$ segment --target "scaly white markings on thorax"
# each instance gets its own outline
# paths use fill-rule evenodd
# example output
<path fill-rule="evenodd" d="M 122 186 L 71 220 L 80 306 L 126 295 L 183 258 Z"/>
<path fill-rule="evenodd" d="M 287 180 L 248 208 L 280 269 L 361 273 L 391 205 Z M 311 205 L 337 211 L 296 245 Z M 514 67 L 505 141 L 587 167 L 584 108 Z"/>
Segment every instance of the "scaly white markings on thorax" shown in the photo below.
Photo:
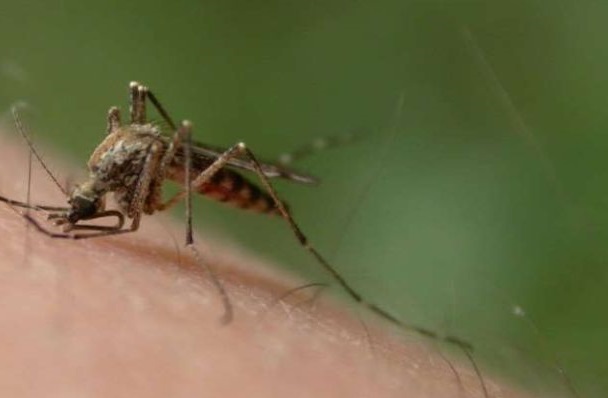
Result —
<path fill-rule="evenodd" d="M 123 212 L 130 217 L 129 206 L 132 200 L 136 185 L 142 172 L 146 159 L 150 156 L 154 157 L 153 161 L 158 162 L 166 146 L 159 137 L 161 131 L 150 123 L 145 125 L 132 125 L 121 128 L 106 137 L 93 153 L 90 158 L 88 164 L 90 173 L 88 183 L 84 183 L 81 187 L 88 185 L 97 196 L 101 196 L 113 191 L 117 204 Z"/>

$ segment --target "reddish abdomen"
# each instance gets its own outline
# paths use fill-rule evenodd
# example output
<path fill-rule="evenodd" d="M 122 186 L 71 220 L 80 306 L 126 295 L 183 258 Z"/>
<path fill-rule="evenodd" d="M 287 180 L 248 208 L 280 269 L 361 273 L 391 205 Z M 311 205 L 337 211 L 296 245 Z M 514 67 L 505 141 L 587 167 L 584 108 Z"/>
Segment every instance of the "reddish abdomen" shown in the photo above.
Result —
<path fill-rule="evenodd" d="M 202 194 L 220 202 L 224 202 L 236 207 L 263 213 L 277 212 L 277 209 L 272 198 L 257 186 L 247 180 L 239 174 L 230 170 L 222 169 L 217 172 L 208 183 L 204 184 L 196 191 Z"/>
<path fill-rule="evenodd" d="M 223 202 L 238 208 L 250 210 L 261 213 L 279 213 L 272 198 L 268 194 L 236 172 L 226 169 L 221 169 L 212 177 L 210 181 L 195 189 L 195 191 L 217 201 Z M 167 177 L 182 184 L 184 179 L 183 171 L 175 168 L 171 168 Z M 193 177 L 195 179 L 196 173 Z"/>

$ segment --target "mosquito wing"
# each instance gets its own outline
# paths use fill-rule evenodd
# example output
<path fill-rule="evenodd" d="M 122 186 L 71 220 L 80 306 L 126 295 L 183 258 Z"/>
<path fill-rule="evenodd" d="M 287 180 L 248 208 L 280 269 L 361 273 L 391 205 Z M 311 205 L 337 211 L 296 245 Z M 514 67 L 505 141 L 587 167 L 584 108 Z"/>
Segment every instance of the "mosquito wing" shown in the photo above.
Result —
<path fill-rule="evenodd" d="M 280 165 L 267 162 L 260 161 L 260 165 L 265 176 L 269 178 L 280 178 L 299 183 L 308 184 L 315 184 L 319 181 L 314 177 L 293 170 Z M 199 170 L 203 170 L 222 154 L 226 149 L 211 146 L 193 141 L 192 152 L 192 161 L 194 169 Z M 240 158 L 233 158 L 228 161 L 228 167 L 255 172 L 255 169 L 252 162 L 246 159 Z M 177 158 L 183 158 L 184 154 L 183 149 L 179 148 L 176 153 Z"/>

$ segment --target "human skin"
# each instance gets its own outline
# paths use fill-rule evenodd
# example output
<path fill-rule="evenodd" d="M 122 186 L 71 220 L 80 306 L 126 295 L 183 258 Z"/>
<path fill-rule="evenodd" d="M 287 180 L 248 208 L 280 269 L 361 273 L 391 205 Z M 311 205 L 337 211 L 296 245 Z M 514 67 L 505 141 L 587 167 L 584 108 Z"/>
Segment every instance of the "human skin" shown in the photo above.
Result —
<path fill-rule="evenodd" d="M 434 345 L 419 338 L 387 331 L 387 325 L 361 308 L 364 322 L 327 296 L 314 306 L 293 304 L 311 295 L 305 290 L 274 306 L 277 297 L 303 283 L 280 274 L 278 270 L 232 247 L 197 236 L 198 249 L 213 266 L 229 294 L 234 310 L 234 322 L 221 326 L 222 302 L 201 266 L 183 246 L 183 228 L 162 216 L 144 217 L 140 230 L 132 234 L 79 241 L 52 239 L 37 232 L 14 209 L 0 203 L 0 397 L 423 397 L 483 397 L 480 383 L 468 363 L 448 362 Z M 0 168 L 0 194 L 23 200 L 26 183 L 27 152 L 25 146 L 1 134 L 0 155 L 5 166 Z M 66 201 L 42 173 L 36 173 L 32 190 L 37 203 L 64 205 Z M 524 397 L 521 393 L 497 384 L 484 375 L 491 397 Z"/>

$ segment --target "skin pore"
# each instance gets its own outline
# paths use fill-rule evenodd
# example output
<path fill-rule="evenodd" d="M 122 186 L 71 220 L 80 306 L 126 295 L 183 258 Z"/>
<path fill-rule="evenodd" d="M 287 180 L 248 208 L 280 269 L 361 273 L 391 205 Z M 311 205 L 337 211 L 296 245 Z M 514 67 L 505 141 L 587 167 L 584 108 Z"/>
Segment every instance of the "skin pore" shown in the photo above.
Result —
<path fill-rule="evenodd" d="M 239 250 L 198 236 L 197 247 L 216 270 L 229 294 L 236 314 L 232 324 L 221 326 L 222 304 L 207 275 L 183 246 L 184 228 L 161 215 L 143 218 L 141 229 L 134 234 L 81 241 L 50 239 L 27 227 L 25 220 L 6 204 L 0 204 L 0 347 L 0 395 L 15 397 L 65 396 L 116 397 L 483 397 L 483 391 L 469 364 L 453 362 L 457 375 L 435 347 L 424 339 L 385 331 L 386 325 L 372 316 L 364 316 L 366 325 L 326 294 L 316 305 L 292 305 L 311 296 L 311 290 L 305 290 L 287 299 L 287 303 L 273 304 L 276 298 L 305 282 L 292 280 L 270 265 L 264 264 Z M 0 168 L 0 194 L 21 200 L 25 198 L 28 153 L 25 145 L 3 134 L 0 151 L 5 167 Z M 66 202 L 42 173 L 34 172 L 33 202 L 62 205 Z M 495 383 L 483 375 L 491 397 L 520 397 L 527 396 Z"/>

